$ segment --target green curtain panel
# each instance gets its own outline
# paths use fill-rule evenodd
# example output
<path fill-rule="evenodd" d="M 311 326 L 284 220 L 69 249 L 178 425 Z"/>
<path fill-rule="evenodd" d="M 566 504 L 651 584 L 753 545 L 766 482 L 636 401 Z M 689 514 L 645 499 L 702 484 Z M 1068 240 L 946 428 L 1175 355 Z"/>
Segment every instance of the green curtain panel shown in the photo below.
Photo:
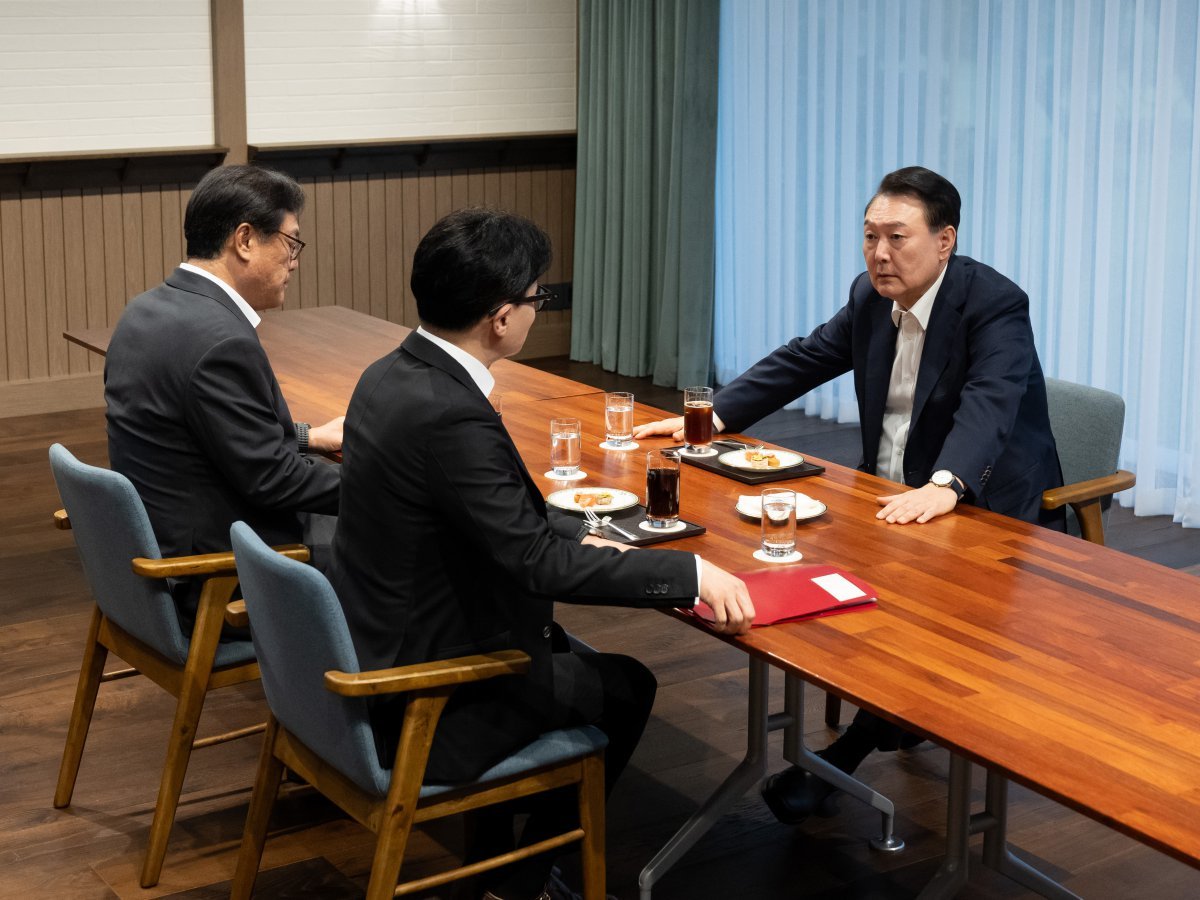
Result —
<path fill-rule="evenodd" d="M 571 358 L 599 363 L 603 368 L 634 376 L 652 375 L 655 384 L 681 386 L 710 383 L 714 286 L 714 197 L 720 0 L 581 0 L 579 7 L 579 90 L 577 191 Z"/>

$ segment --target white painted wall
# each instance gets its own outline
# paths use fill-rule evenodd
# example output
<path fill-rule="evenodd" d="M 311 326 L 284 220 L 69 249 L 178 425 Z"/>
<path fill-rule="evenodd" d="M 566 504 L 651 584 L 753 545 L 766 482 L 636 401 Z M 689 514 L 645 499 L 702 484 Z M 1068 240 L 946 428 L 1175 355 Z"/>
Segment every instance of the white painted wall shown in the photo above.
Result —
<path fill-rule="evenodd" d="M 248 120 L 250 144 L 428 137 L 569 130 L 575 129 L 576 53 L 576 0 L 245 0 Z"/>
<path fill-rule="evenodd" d="M 0 0 L 0 154 L 13 154 L 184 146 L 213 145 L 212 79 L 208 0 Z"/>

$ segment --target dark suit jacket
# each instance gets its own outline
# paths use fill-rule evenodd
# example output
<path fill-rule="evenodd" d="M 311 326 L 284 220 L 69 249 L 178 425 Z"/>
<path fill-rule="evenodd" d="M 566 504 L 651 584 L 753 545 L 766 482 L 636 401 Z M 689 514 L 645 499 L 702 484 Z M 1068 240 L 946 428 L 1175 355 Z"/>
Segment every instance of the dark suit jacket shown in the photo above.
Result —
<path fill-rule="evenodd" d="M 1033 340 L 1026 293 L 994 269 L 963 256 L 952 255 L 930 316 L 918 373 L 911 424 L 904 456 L 904 482 L 911 486 L 924 485 L 935 470 L 948 469 L 965 482 L 967 502 L 1028 521 L 1057 524 L 1062 512 L 1043 515 L 1040 510 L 1040 492 L 1063 483 L 1048 417 L 1045 383 Z M 739 431 L 776 409 L 846 371 L 853 370 L 862 431 L 863 471 L 875 472 L 889 381 L 898 332 L 891 318 L 892 301 L 878 295 L 865 272 L 852 283 L 848 304 L 806 338 L 797 338 L 770 354 L 716 395 L 714 409 L 729 431 Z"/>
<path fill-rule="evenodd" d="M 398 666 L 508 648 L 522 649 L 532 657 L 531 676 L 502 678 L 456 691 L 436 733 L 436 770 L 470 777 L 543 732 L 552 697 L 551 648 L 553 601 L 663 607 L 689 604 L 697 589 L 695 556 L 671 550 L 616 551 L 579 545 L 580 520 L 556 512 L 551 516 L 502 422 L 467 372 L 439 347 L 415 332 L 395 351 L 368 367 L 353 394 L 346 420 L 342 499 L 330 575 L 344 609 L 362 667 Z M 374 710 L 382 757 L 390 764 L 399 712 L 384 704 Z"/>
<path fill-rule="evenodd" d="M 130 301 L 114 332 L 104 366 L 110 465 L 132 480 L 146 507 L 159 545 L 165 556 L 228 550 L 230 524 L 243 519 L 271 545 L 302 540 L 301 512 L 337 513 L 340 478 L 338 467 L 315 461 L 298 453 L 292 419 L 254 328 L 221 287 L 197 274 L 177 268 L 164 283 Z"/>

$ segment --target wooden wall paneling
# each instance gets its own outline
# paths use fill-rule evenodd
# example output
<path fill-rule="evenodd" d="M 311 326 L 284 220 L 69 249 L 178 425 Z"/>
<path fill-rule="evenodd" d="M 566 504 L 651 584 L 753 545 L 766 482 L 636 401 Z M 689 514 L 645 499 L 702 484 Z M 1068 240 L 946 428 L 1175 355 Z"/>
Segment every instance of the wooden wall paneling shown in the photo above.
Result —
<path fill-rule="evenodd" d="M 122 229 L 124 237 L 125 275 L 124 298 L 118 311 L 117 317 L 129 300 L 146 290 L 146 281 L 143 248 L 143 235 L 144 231 L 140 196 L 141 190 L 137 187 L 126 187 L 122 190 L 121 201 Z M 114 317 L 112 324 L 117 323 Z"/>
<path fill-rule="evenodd" d="M 468 171 L 467 180 L 467 195 L 469 199 L 469 205 L 474 206 L 481 206 L 486 205 L 485 197 L 484 174 L 483 168 L 473 168 Z"/>
<path fill-rule="evenodd" d="M 100 190 L 82 190 L 81 199 L 83 218 L 83 252 L 85 264 L 85 293 L 87 316 L 87 327 L 92 328 L 104 327 L 107 323 L 107 258 L 103 195 Z"/>
<path fill-rule="evenodd" d="M 161 249 L 163 278 L 169 275 L 185 258 L 183 231 L 183 220 L 179 203 L 179 186 L 175 184 L 168 184 L 161 187 Z"/>
<path fill-rule="evenodd" d="M 67 325 L 67 301 L 66 297 L 63 208 L 63 192 L 45 192 L 42 202 L 42 228 L 41 241 L 44 257 L 45 325 L 42 338 L 46 345 L 48 374 L 52 376 L 66 375 L 70 372 L 67 342 L 61 336 Z"/>
<path fill-rule="evenodd" d="M 82 194 L 77 190 L 65 190 L 62 196 L 62 224 L 64 288 L 66 324 L 66 329 L 83 329 L 87 327 L 87 307 L 86 290 L 87 278 L 85 256 Z M 96 355 L 62 338 L 60 334 L 50 333 L 49 338 L 52 345 L 57 339 L 67 350 L 68 371 L 72 374 L 83 374 L 91 371 L 91 358 L 99 359 Z"/>
<path fill-rule="evenodd" d="M 307 246 L 300 256 L 297 268 L 291 273 L 285 299 L 285 307 L 296 309 L 316 305 L 310 302 L 308 283 L 315 280 L 315 248 L 313 244 L 314 223 L 315 217 L 314 213 L 313 182 L 311 178 L 297 178 L 304 191 L 305 197 L 305 206 L 299 218 L 300 230 L 300 238 L 304 240 Z"/>
<path fill-rule="evenodd" d="M 450 209 L 457 210 L 472 206 L 469 195 L 469 170 L 450 171 L 452 204 Z"/>
<path fill-rule="evenodd" d="M 500 208 L 506 211 L 515 212 L 517 201 L 516 172 L 510 168 L 501 168 L 500 173 L 500 191 L 499 204 Z"/>
<path fill-rule="evenodd" d="M 367 198 L 366 208 L 368 227 L 366 241 L 369 263 L 369 311 L 371 315 L 386 319 L 388 315 L 388 266 L 389 244 L 388 240 L 389 226 L 386 215 L 385 176 L 373 173 L 366 181 Z"/>
<path fill-rule="evenodd" d="M 125 276 L 125 238 L 122 219 L 122 196 L 119 188 L 103 188 L 102 199 L 105 262 L 104 269 L 105 279 L 106 313 L 103 325 L 114 326 L 130 296 L 127 292 Z"/>
<path fill-rule="evenodd" d="M 163 258 L 163 234 L 165 227 L 163 215 L 163 194 L 157 186 L 149 186 L 140 190 L 141 198 L 141 218 L 143 226 L 143 291 L 161 283 L 165 277 Z"/>
<path fill-rule="evenodd" d="M 313 193 L 315 204 L 315 216 L 314 253 L 316 264 L 316 280 L 315 305 L 334 305 L 336 296 L 335 272 L 334 203 L 332 181 L 329 177 L 314 177 Z M 307 292 L 309 300 L 314 297 L 311 283 Z"/>
<path fill-rule="evenodd" d="M 419 324 L 415 300 L 409 285 L 413 255 L 421 237 L 424 233 L 421 229 L 422 220 L 420 210 L 420 177 L 414 173 L 404 173 L 400 176 L 401 204 L 403 210 L 401 255 L 403 268 L 403 315 L 401 323 L 414 328 Z"/>
<path fill-rule="evenodd" d="M 404 226 L 405 216 L 402 191 L 403 175 L 394 172 L 384 179 L 384 217 L 386 224 L 385 246 L 386 318 L 394 323 L 405 323 L 405 296 L 407 285 L 405 260 L 408 255 Z"/>
<path fill-rule="evenodd" d="M 27 335 L 25 298 L 21 204 L 20 195 L 16 193 L 0 193 L 0 253 L 3 257 L 5 348 L 6 373 L 9 380 L 28 379 Z"/>
<path fill-rule="evenodd" d="M 353 307 L 354 293 L 353 276 L 351 195 L 349 182 L 343 178 L 332 178 L 334 206 L 333 230 L 335 285 L 334 302 L 349 307 Z"/>
<path fill-rule="evenodd" d="M 4 194 L 0 192 L 0 322 L 4 327 L 4 333 L 0 337 L 0 379 L 8 379 L 7 338 L 9 331 L 7 319 L 8 313 L 8 304 L 6 290 L 5 265 L 3 243 Z"/>
<path fill-rule="evenodd" d="M 561 169 L 551 168 L 546 172 L 546 195 L 547 223 L 553 227 L 552 235 L 554 242 L 553 249 L 554 255 L 548 277 L 550 283 L 560 283 L 566 280 L 563 276 L 564 233 L 563 224 Z"/>
<path fill-rule="evenodd" d="M 435 193 L 435 179 L 425 174 L 417 177 L 418 207 L 417 240 L 418 242 L 438 219 L 437 207 Z M 417 245 L 415 242 L 411 247 L 415 251 Z"/>
<path fill-rule="evenodd" d="M 484 169 L 483 173 L 484 191 L 483 199 L 484 205 L 494 208 L 499 208 L 501 204 L 500 177 L 499 169 L 492 167 Z"/>
<path fill-rule="evenodd" d="M 24 253 L 23 267 L 25 298 L 25 338 L 27 357 L 27 378 L 44 378 L 49 375 L 46 330 L 47 326 L 45 276 L 45 253 L 42 229 L 42 198 L 40 192 L 24 192 L 21 196 L 21 225 Z"/>
<path fill-rule="evenodd" d="M 437 170 L 432 176 L 434 187 L 434 216 L 430 226 L 454 210 L 453 186 L 453 177 L 450 171 L 444 170 Z"/>
<path fill-rule="evenodd" d="M 368 175 L 352 175 L 349 180 L 350 213 L 351 217 L 351 242 L 350 246 L 353 290 L 352 299 L 353 308 L 365 313 L 370 313 L 370 230 L 368 200 Z"/>
<path fill-rule="evenodd" d="M 563 225 L 563 265 L 561 276 L 564 281 L 573 281 L 573 261 L 576 201 L 576 173 L 574 168 L 565 168 L 561 169 L 562 193 Z"/>

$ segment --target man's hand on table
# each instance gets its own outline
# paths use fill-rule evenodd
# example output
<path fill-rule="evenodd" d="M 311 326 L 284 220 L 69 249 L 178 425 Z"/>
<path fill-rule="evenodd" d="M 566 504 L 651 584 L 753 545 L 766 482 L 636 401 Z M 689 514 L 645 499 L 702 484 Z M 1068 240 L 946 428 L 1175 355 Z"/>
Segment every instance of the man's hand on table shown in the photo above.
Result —
<path fill-rule="evenodd" d="M 678 416 L 639 425 L 634 427 L 632 435 L 634 439 L 638 440 L 653 436 L 670 436 L 673 440 L 680 441 L 684 439 L 684 420 L 682 416 Z"/>
<path fill-rule="evenodd" d="M 877 502 L 884 507 L 875 516 L 894 524 L 905 524 L 911 522 L 924 523 L 952 511 L 957 506 L 957 496 L 954 490 L 932 484 L 927 484 L 920 487 L 897 494 L 877 497 Z"/>
<path fill-rule="evenodd" d="M 743 634 L 749 631 L 755 615 L 755 611 L 747 589 L 742 580 L 705 560 L 701 560 L 702 572 L 700 600 L 712 610 L 715 618 L 713 626 L 717 632 L 728 634 Z"/>
<path fill-rule="evenodd" d="M 328 455 L 340 452 L 342 448 L 344 416 L 340 416 L 320 426 L 310 427 L 308 444 L 310 452 Z"/>

